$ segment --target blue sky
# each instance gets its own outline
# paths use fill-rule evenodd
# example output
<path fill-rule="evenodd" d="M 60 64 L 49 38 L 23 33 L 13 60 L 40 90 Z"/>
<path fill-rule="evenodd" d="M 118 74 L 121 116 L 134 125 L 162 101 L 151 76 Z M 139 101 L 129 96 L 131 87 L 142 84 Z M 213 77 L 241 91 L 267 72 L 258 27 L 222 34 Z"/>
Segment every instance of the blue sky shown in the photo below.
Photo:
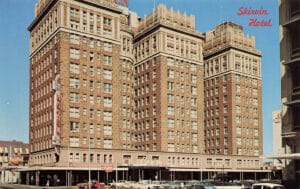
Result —
<path fill-rule="evenodd" d="M 242 25 L 246 34 L 255 36 L 256 40 L 256 48 L 262 51 L 263 105 L 263 118 L 264 154 L 272 154 L 272 111 L 276 110 L 281 108 L 280 101 L 280 75 L 279 52 L 278 13 L 278 6 L 277 1 L 273 0 L 156 0 L 155 4 L 163 3 L 175 10 L 195 15 L 196 19 L 196 26 L 197 30 L 202 32 L 213 29 L 215 26 L 224 21 L 232 21 Z M 2 26 L 0 30 L 0 140 L 18 140 L 28 142 L 29 90 L 29 34 L 27 27 L 33 19 L 34 15 L 34 5 L 37 0 L 0 0 L 0 25 Z M 143 15 L 148 14 L 152 11 L 154 4 L 154 0 L 129 0 L 129 8 L 137 12 L 139 16 L 143 17 Z M 266 9 L 269 15 L 251 15 L 237 16 L 240 7 L 245 7 L 249 9 Z M 271 20 L 272 27 L 258 27 L 248 26 L 250 18 L 256 18 L 259 20 Z"/>

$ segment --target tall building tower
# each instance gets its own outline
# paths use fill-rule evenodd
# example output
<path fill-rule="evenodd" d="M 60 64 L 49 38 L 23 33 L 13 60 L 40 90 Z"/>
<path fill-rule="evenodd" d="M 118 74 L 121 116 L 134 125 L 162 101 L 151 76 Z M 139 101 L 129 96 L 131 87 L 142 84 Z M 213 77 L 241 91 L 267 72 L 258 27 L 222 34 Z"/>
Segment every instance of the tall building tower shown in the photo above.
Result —
<path fill-rule="evenodd" d="M 281 73 L 281 79 L 282 117 L 282 136 L 284 152 L 288 158 L 285 162 L 285 168 L 283 171 L 283 180 L 288 181 L 289 185 L 289 188 L 299 188 L 300 184 L 300 155 L 299 157 L 300 149 L 300 102 L 299 90 L 300 84 L 300 69 L 299 65 L 300 59 L 300 39 L 299 35 L 300 29 L 300 2 L 296 0 L 279 0 L 280 42 L 280 51 Z"/>
<path fill-rule="evenodd" d="M 281 111 L 279 110 L 275 111 L 274 110 L 272 114 L 273 136 L 273 155 L 275 156 L 279 156 L 283 154 L 282 142 L 281 138 L 282 134 L 282 128 L 281 115 Z M 281 166 L 282 164 L 281 162 L 275 159 L 274 162 L 274 166 Z"/>
<path fill-rule="evenodd" d="M 204 126 L 203 45 L 205 36 L 195 30 L 195 17 L 186 15 L 160 5 L 149 15 L 141 19 L 121 4 L 126 4 L 127 0 L 38 0 L 35 11 L 35 19 L 28 28 L 30 32 L 30 163 L 30 168 L 21 174 L 21 183 L 45 186 L 48 177 L 57 178 L 51 184 L 68 186 L 87 180 L 94 179 L 110 182 L 114 179 L 131 180 L 157 179 L 163 180 L 211 179 L 217 168 L 221 172 L 232 170 L 232 179 L 243 175 L 234 173 L 236 169 L 260 170 L 260 159 L 256 155 L 261 153 L 261 105 L 260 53 L 254 49 L 254 39 L 243 35 L 241 26 L 230 23 L 220 25 L 213 31 L 207 33 L 206 54 L 208 70 L 205 69 L 207 89 L 221 95 L 214 101 L 219 107 L 209 107 L 207 103 L 206 111 L 213 109 L 224 117 L 213 117 L 224 120 L 224 124 L 214 125 L 211 117 L 210 122 L 206 121 L 206 133 L 216 133 L 216 139 L 207 137 L 208 142 L 217 141 L 217 135 L 222 136 L 221 140 L 228 143 L 226 154 L 249 155 L 241 157 L 226 155 L 213 156 L 204 154 Z M 226 36 L 222 44 L 216 43 L 217 36 Z M 217 152 L 217 147 L 207 147 L 207 153 Z M 220 73 L 217 64 L 218 60 L 224 70 Z M 234 143 L 237 136 L 242 145 Z M 238 111 L 231 114 L 233 107 Z M 238 120 L 238 124 L 233 124 L 233 120 Z"/>
<path fill-rule="evenodd" d="M 255 38 L 244 34 L 242 26 L 236 24 L 231 22 L 224 22 L 213 29 L 212 31 L 206 32 L 206 40 L 204 46 L 204 96 L 205 132 L 205 150 L 207 154 L 242 155 L 258 156 L 262 154 L 262 113 L 261 72 L 261 53 L 255 49 Z"/>
<path fill-rule="evenodd" d="M 98 1 L 86 0 L 79 1 L 61 0 L 40 0 L 35 7 L 35 19 L 28 28 L 30 33 L 30 137 L 31 165 L 45 164 L 50 165 L 54 163 L 59 164 L 61 158 L 69 158 L 69 161 L 78 161 L 83 159 L 83 163 L 89 159 L 98 161 L 100 157 L 96 149 L 128 149 L 132 148 L 131 139 L 133 120 L 132 113 L 133 92 L 132 71 L 133 62 L 132 45 L 133 35 L 132 28 L 137 27 L 137 17 L 135 13 L 129 12 L 127 8 L 120 6 L 109 0 Z M 105 161 L 111 161 L 111 154 L 105 154 Z M 87 153 L 90 148 L 95 149 L 93 153 Z"/>
<path fill-rule="evenodd" d="M 185 152 L 196 153 L 203 152 L 203 95 L 201 91 L 203 90 L 203 68 L 202 45 L 204 36 L 195 30 L 195 18 L 193 15 L 189 16 L 167 8 L 163 5 L 159 5 L 155 11 L 141 20 L 134 39 L 134 43 L 135 63 L 134 68 L 135 74 L 134 78 L 135 102 L 135 139 L 136 143 L 135 148 L 139 150 L 145 150 L 171 152 Z"/>

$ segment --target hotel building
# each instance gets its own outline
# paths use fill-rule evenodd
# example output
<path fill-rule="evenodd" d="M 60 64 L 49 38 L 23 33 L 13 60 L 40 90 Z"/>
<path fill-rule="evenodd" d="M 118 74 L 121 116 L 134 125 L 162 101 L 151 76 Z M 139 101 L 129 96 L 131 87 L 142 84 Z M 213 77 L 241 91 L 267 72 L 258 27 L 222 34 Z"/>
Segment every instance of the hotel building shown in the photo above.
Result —
<path fill-rule="evenodd" d="M 134 18 L 135 14 L 122 9 L 107 1 L 82 1 L 53 1 L 41 1 L 36 8 L 36 18 L 29 27 L 31 44 L 30 67 L 30 89 L 30 143 L 31 157 L 30 162 L 34 164 L 60 162 L 59 159 L 62 148 L 78 148 L 82 149 L 95 148 L 120 149 L 132 149 L 131 139 L 133 119 L 133 93 L 132 71 L 133 63 L 132 48 L 133 32 L 129 25 L 131 21 L 128 17 Z M 98 159 L 97 155 L 89 157 L 83 154 L 83 159 L 92 158 Z M 76 161 L 79 157 L 78 153 L 70 154 Z M 54 146 L 55 152 L 51 150 Z M 108 154 L 108 159 L 112 157 Z"/>
<path fill-rule="evenodd" d="M 12 140 L 14 141 L 2 141 L 1 139 L 0 144 L 0 182 L 2 183 L 6 183 L 4 182 L 10 183 L 17 182 L 18 179 L 20 175 L 20 173 L 16 171 L 17 168 L 21 168 L 27 166 L 28 166 L 29 150 L 29 144 L 18 141 Z"/>
<path fill-rule="evenodd" d="M 261 52 L 255 48 L 255 38 L 244 34 L 242 26 L 236 24 L 231 22 L 224 22 L 213 29 L 212 31 L 206 32 L 206 40 L 204 46 L 204 101 L 205 127 L 204 131 L 205 139 L 205 154 L 212 154 L 256 156 L 262 155 L 262 112 L 261 71 Z"/>
<path fill-rule="evenodd" d="M 280 53 L 281 79 L 282 119 L 282 143 L 285 155 L 278 158 L 284 160 L 285 169 L 283 171 L 283 180 L 290 184 L 288 188 L 299 188 L 300 184 L 299 176 L 300 170 L 300 134 L 300 98 L 299 94 L 300 80 L 299 76 L 300 72 L 299 66 L 300 58 L 300 39 L 299 35 L 300 29 L 300 2 L 295 0 L 279 0 L 279 13 L 280 35 Z"/>
<path fill-rule="evenodd" d="M 28 28 L 30 35 L 30 168 L 22 170 L 21 180 L 29 184 L 42 185 L 46 183 L 46 175 L 60 178 L 61 182 L 51 181 L 53 185 L 71 185 L 89 178 L 108 181 L 119 178 L 123 180 L 156 179 L 172 180 L 177 179 L 210 179 L 217 171 L 232 170 L 232 178 L 248 178 L 252 173 L 259 178 L 266 172 L 259 170 L 261 163 L 259 157 L 261 150 L 237 156 L 235 152 L 216 156 L 204 155 L 204 119 L 203 52 L 204 34 L 195 30 L 195 17 L 186 15 L 160 5 L 149 15 L 140 20 L 136 14 L 120 4 L 126 5 L 127 1 L 97 0 L 40 0 L 35 7 L 35 19 Z M 251 61 L 257 61 L 257 73 L 251 79 L 257 78 L 257 103 L 262 102 L 259 98 L 260 54 L 252 47 L 253 54 Z M 249 132 L 255 132 L 249 125 Z M 258 116 L 260 110 L 258 105 L 257 110 Z M 256 118 L 259 125 L 260 118 Z M 239 56 L 244 56 L 242 51 Z"/>
<path fill-rule="evenodd" d="M 203 152 L 203 95 L 201 92 L 203 89 L 203 69 L 202 44 L 205 36 L 195 30 L 195 17 L 184 15 L 171 9 L 169 10 L 163 5 L 159 5 L 153 13 L 145 17 L 139 24 L 134 40 L 134 51 L 136 61 L 134 65 L 135 101 L 135 132 L 137 144 L 136 148 L 137 150 L 173 152 L 181 152 L 196 153 Z"/>

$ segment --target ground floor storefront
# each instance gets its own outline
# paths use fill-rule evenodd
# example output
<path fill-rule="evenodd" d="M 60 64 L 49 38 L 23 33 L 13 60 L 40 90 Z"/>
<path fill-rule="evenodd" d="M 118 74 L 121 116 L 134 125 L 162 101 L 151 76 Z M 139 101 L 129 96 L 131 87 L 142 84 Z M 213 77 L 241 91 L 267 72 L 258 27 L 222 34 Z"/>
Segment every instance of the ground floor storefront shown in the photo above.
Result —
<path fill-rule="evenodd" d="M 121 167 L 108 169 L 98 168 L 100 169 L 78 168 L 62 167 L 58 168 L 54 167 L 41 167 L 29 168 L 20 170 L 20 176 L 19 183 L 21 184 L 41 186 L 73 186 L 79 183 L 88 182 L 88 180 L 96 180 L 108 184 L 108 183 L 117 182 L 123 180 L 129 181 L 152 180 L 164 180 L 168 181 L 181 180 L 197 180 L 201 181 L 206 180 L 212 180 L 216 179 L 225 181 L 246 180 L 274 179 L 274 173 L 269 170 L 240 170 L 194 169 L 182 169 L 162 167 L 142 167 L 130 166 L 128 167 Z"/>

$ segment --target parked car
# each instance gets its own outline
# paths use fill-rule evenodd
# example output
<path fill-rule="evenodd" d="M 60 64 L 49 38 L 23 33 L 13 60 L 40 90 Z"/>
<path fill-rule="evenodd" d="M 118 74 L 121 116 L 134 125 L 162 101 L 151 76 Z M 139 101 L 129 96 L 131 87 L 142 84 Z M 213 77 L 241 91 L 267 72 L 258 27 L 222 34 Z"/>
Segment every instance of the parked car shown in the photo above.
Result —
<path fill-rule="evenodd" d="M 283 185 L 271 183 L 257 183 L 252 185 L 252 189 L 286 189 Z"/>
<path fill-rule="evenodd" d="M 255 180 L 244 180 L 240 181 L 236 181 L 234 182 L 242 186 L 242 189 L 252 189 L 252 185 L 257 182 L 253 181 Z"/>
<path fill-rule="evenodd" d="M 105 184 L 103 183 L 101 183 L 95 180 L 92 180 L 90 184 L 90 188 L 92 189 L 105 188 Z M 81 183 L 77 184 L 78 188 L 81 189 L 88 189 L 89 187 L 89 183 L 87 182 L 85 183 Z"/>
<path fill-rule="evenodd" d="M 191 181 L 186 181 L 184 185 L 184 188 L 191 189 L 205 189 L 204 185 L 199 181 L 197 180 L 189 180 Z"/>

